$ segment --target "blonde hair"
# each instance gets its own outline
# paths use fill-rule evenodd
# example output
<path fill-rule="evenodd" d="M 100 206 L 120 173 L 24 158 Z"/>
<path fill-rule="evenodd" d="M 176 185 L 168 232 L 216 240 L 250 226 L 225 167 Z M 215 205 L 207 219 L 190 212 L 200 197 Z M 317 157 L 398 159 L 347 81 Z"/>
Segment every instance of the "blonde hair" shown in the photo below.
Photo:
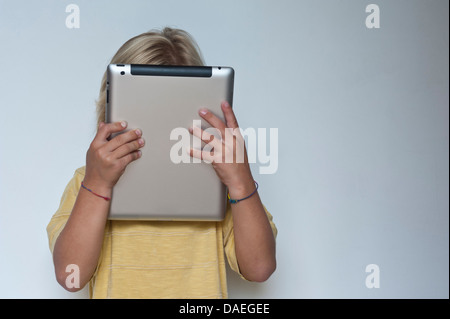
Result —
<path fill-rule="evenodd" d="M 110 64 L 115 64 L 119 63 L 126 64 L 140 64 L 173 65 L 200 66 L 205 65 L 199 48 L 196 42 L 188 32 L 182 30 L 166 27 L 161 30 L 152 30 L 131 38 L 121 46 L 111 60 Z M 103 76 L 98 100 L 96 101 L 97 115 L 97 126 L 105 119 L 106 89 L 106 71 Z"/>

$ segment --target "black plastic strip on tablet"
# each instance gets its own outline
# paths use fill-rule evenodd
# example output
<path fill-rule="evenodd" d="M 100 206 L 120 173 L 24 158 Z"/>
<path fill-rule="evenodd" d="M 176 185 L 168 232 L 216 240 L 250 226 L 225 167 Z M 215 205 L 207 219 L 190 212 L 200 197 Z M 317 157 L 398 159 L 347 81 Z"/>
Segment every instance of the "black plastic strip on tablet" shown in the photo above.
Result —
<path fill-rule="evenodd" d="M 164 76 L 189 77 L 212 77 L 212 67 L 194 66 L 178 66 L 156 65 L 149 65 L 131 64 L 131 74 L 134 75 Z"/>

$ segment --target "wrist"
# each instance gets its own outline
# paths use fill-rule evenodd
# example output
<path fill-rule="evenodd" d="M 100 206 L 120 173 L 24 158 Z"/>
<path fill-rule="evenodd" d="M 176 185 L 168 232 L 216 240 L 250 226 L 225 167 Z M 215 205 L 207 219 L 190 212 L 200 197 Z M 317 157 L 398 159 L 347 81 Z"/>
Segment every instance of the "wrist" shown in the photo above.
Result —
<path fill-rule="evenodd" d="M 87 176 L 83 179 L 83 183 L 85 187 L 102 196 L 110 198 L 112 194 L 112 192 L 113 186 L 111 186 L 103 181 L 96 179 L 91 178 Z"/>
<path fill-rule="evenodd" d="M 238 183 L 228 186 L 228 191 L 230 198 L 234 199 L 238 199 L 243 198 L 255 191 L 256 187 L 255 181 L 251 178 L 240 181 L 239 183 Z"/>

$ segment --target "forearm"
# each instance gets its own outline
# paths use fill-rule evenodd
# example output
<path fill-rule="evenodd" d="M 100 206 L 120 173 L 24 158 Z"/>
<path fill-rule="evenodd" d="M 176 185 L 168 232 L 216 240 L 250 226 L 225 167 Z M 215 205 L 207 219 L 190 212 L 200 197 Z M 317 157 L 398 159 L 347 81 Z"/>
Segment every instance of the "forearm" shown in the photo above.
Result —
<path fill-rule="evenodd" d="M 261 282 L 267 280 L 276 268 L 275 245 L 275 239 L 267 216 L 259 196 L 257 192 L 249 198 L 235 204 L 231 204 L 232 210 L 234 228 L 235 250 L 240 270 L 243 276 L 248 280 Z M 230 197 L 234 199 L 242 198 L 252 193 L 255 189 L 255 185 L 252 180 L 247 182 L 239 189 L 230 189 Z"/>
<path fill-rule="evenodd" d="M 110 206 L 110 201 L 105 199 L 111 196 L 113 188 L 129 163 L 141 158 L 141 149 L 145 143 L 140 129 L 133 129 L 111 138 L 112 134 L 123 132 L 127 127 L 127 123 L 123 121 L 106 124 L 100 122 L 97 133 L 86 154 L 86 173 L 84 179 L 86 186 L 94 190 L 100 197 L 95 195 L 85 188 L 80 188 L 78 195 L 70 216 L 64 228 L 60 234 L 55 244 L 53 255 L 56 276 L 59 283 L 65 288 L 72 291 L 77 289 L 70 289 L 66 286 L 65 281 L 68 275 L 65 270 L 67 266 L 73 264 L 77 265 L 80 271 L 80 288 L 84 286 L 91 278 L 97 266 L 103 242 L 105 226 Z"/>
<path fill-rule="evenodd" d="M 69 290 L 78 290 L 66 287 L 65 281 L 69 273 L 66 273 L 66 267 L 71 264 L 77 265 L 80 270 L 80 288 L 82 288 L 91 278 L 97 266 L 103 241 L 104 231 L 109 209 L 110 202 L 96 196 L 81 188 L 71 214 L 64 228 L 56 241 L 53 254 L 56 276 L 59 283 L 65 288 Z M 106 190 L 100 190 L 104 196 L 110 197 L 110 191 Z"/>
<path fill-rule="evenodd" d="M 221 139 L 211 137 L 211 134 L 204 132 L 201 128 L 195 129 L 191 127 L 190 132 L 204 142 L 213 146 L 214 152 L 208 151 L 199 151 L 191 148 L 191 156 L 206 160 L 211 163 L 221 181 L 227 186 L 231 199 L 241 199 L 249 195 L 255 190 L 255 186 L 247 158 L 244 139 L 240 133 L 236 118 L 229 102 L 222 102 L 221 107 L 225 118 L 226 124 L 215 115 L 206 109 L 199 109 L 199 115 L 220 132 Z M 231 204 L 233 220 L 235 249 L 240 271 L 245 278 L 252 281 L 266 281 L 276 268 L 275 247 L 275 240 L 270 223 L 257 192 L 250 197 L 240 202 Z"/>

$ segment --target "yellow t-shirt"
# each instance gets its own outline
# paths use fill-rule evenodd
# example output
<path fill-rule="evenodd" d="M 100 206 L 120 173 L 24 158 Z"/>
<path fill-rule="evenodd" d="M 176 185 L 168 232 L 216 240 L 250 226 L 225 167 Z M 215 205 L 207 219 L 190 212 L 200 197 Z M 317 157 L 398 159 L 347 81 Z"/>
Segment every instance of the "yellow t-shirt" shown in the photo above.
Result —
<path fill-rule="evenodd" d="M 97 268 L 89 284 L 90 298 L 227 298 L 225 255 L 231 268 L 243 277 L 240 273 L 235 253 L 233 223 L 230 205 L 228 205 L 225 219 L 220 222 L 193 222 L 107 221 L 102 249 Z M 85 166 L 78 169 L 64 191 L 59 208 L 52 217 L 47 228 L 50 249 L 52 253 L 57 238 L 64 227 L 72 210 L 85 173 Z M 272 216 L 266 211 L 275 237 L 277 230 L 272 220 Z"/>

